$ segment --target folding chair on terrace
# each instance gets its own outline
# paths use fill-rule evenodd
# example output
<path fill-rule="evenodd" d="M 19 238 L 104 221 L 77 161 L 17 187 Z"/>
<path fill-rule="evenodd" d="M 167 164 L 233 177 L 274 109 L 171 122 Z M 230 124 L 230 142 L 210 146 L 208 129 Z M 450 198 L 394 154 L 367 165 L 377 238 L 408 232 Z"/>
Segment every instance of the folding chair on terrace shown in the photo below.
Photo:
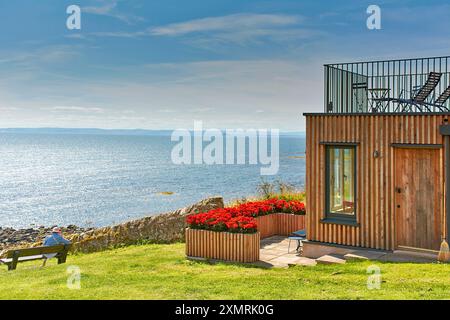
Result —
<path fill-rule="evenodd" d="M 430 95 L 437 86 L 441 78 L 442 73 L 438 72 L 430 72 L 426 81 L 424 85 L 416 90 L 412 95 L 411 99 L 397 98 L 388 97 L 384 98 L 376 98 L 372 100 L 376 101 L 387 102 L 391 102 L 398 103 L 402 108 L 404 110 L 412 106 L 416 107 L 419 111 L 423 111 L 422 108 L 423 107 L 429 111 L 432 111 L 429 106 L 434 107 L 442 108 L 442 106 L 437 104 L 433 104 L 425 101 Z M 450 91 L 448 94 L 450 95 Z"/>

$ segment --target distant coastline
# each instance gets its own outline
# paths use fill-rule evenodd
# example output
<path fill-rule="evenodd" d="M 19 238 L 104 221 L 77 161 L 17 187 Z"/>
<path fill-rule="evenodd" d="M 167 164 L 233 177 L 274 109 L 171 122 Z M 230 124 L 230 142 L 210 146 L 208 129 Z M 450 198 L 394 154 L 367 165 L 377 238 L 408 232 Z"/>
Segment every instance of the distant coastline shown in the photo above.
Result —
<path fill-rule="evenodd" d="M 175 129 L 154 130 L 148 129 L 111 129 L 89 128 L 61 128 L 43 127 L 41 128 L 0 128 L 0 133 L 29 134 L 61 134 L 100 135 L 119 135 L 140 136 L 144 135 L 151 136 L 170 136 Z M 306 133 L 302 131 L 280 131 L 280 136 L 298 136 L 302 137 L 306 135 Z"/>

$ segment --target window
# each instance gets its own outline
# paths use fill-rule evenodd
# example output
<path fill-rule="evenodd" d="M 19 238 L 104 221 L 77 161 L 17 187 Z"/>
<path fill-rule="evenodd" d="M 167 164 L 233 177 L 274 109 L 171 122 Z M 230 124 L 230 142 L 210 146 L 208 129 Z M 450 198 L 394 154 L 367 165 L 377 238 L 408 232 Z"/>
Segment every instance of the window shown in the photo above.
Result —
<path fill-rule="evenodd" d="M 327 145 L 326 150 L 326 218 L 331 218 L 351 220 L 356 220 L 356 209 L 355 204 L 356 184 L 355 170 L 356 166 L 356 146 L 339 146 Z"/>

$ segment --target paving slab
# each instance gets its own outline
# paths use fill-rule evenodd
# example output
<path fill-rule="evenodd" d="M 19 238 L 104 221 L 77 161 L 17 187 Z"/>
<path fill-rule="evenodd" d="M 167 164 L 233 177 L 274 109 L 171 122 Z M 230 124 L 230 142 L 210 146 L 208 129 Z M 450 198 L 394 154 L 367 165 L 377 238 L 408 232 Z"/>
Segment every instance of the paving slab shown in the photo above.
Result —
<path fill-rule="evenodd" d="M 352 252 L 347 254 L 343 256 L 345 260 L 351 260 L 356 261 L 361 260 L 359 261 L 371 260 L 375 260 L 380 258 L 385 255 L 386 255 L 386 252 L 366 251 L 360 250 L 356 250 Z"/>
<path fill-rule="evenodd" d="M 260 250 L 260 255 L 273 255 L 280 256 L 284 254 L 287 254 L 287 250 L 283 251 L 275 249 L 262 249 L 264 250 Z"/>
<path fill-rule="evenodd" d="M 331 255 L 325 255 L 316 259 L 316 262 L 319 264 L 345 264 L 346 262 L 346 261 L 343 256 Z"/>
<path fill-rule="evenodd" d="M 278 244 L 275 244 L 271 243 L 269 244 L 261 244 L 261 250 L 272 249 L 278 247 Z"/>
<path fill-rule="evenodd" d="M 263 261 L 269 261 L 273 259 L 278 257 L 280 255 L 275 255 L 260 253 L 260 260 Z"/>
<path fill-rule="evenodd" d="M 297 255 L 285 254 L 287 255 L 283 255 L 271 260 L 271 262 L 280 263 L 282 264 L 293 265 L 300 261 L 300 257 L 296 256 Z"/>
<path fill-rule="evenodd" d="M 287 249 L 289 248 L 285 247 L 274 247 L 276 248 L 271 248 L 270 251 L 277 252 L 279 255 L 288 254 L 288 250 Z"/>
<path fill-rule="evenodd" d="M 262 266 L 270 268 L 274 267 L 279 268 L 286 268 L 290 265 L 304 265 L 313 266 L 318 263 L 327 264 L 342 264 L 349 260 L 357 260 L 364 261 L 369 260 L 393 262 L 400 262 L 425 263 L 436 262 L 436 257 L 431 256 L 427 257 L 422 254 L 413 253 L 409 251 L 399 251 L 391 252 L 379 250 L 358 248 L 345 248 L 343 249 L 331 247 L 326 247 L 327 250 L 338 250 L 338 252 L 323 252 L 319 255 L 309 257 L 305 255 L 301 255 L 294 251 L 295 247 L 294 243 L 291 243 L 291 252 L 288 253 L 289 240 L 285 237 L 279 236 L 275 236 L 261 240 L 260 263 Z"/>
<path fill-rule="evenodd" d="M 315 266 L 317 263 L 315 259 L 312 259 L 304 257 L 298 257 L 297 262 L 296 260 L 295 265 L 308 266 Z"/>

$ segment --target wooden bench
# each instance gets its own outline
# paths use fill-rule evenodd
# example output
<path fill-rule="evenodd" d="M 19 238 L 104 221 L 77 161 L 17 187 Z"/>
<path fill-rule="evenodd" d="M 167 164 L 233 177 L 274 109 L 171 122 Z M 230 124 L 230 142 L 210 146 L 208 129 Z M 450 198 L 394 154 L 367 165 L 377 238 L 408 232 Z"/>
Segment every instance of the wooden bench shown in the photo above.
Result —
<path fill-rule="evenodd" d="M 61 245 L 50 246 L 46 246 L 30 248 L 20 249 L 16 249 L 8 251 L 5 258 L 0 260 L 0 264 L 5 264 L 8 266 L 8 270 L 15 270 L 18 264 L 16 263 L 43 259 L 46 260 L 50 257 L 46 257 L 45 255 L 50 254 L 56 254 L 53 257 L 57 258 L 59 264 L 65 263 L 66 261 L 68 251 L 70 248 L 70 244 L 66 245 L 61 244 Z"/>

